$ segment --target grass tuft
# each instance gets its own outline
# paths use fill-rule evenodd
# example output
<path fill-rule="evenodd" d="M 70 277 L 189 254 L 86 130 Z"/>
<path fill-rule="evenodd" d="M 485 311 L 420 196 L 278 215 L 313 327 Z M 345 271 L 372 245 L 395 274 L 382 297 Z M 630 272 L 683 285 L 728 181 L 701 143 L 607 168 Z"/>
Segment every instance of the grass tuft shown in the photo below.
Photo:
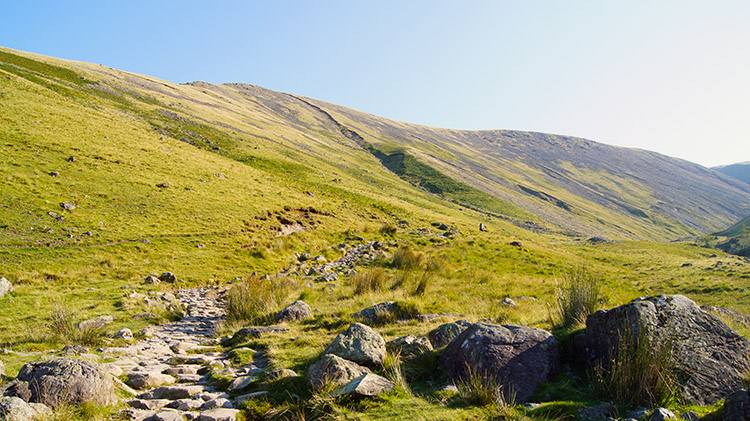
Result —
<path fill-rule="evenodd" d="M 383 269 L 378 267 L 376 267 L 364 272 L 356 275 L 352 278 L 354 285 L 354 294 L 359 295 L 372 292 L 382 291 L 385 287 L 387 275 Z"/>
<path fill-rule="evenodd" d="M 408 248 L 403 248 L 403 247 L 394 251 L 391 263 L 392 267 L 399 269 L 416 269 L 421 267 L 424 258 L 423 255 Z"/>
<path fill-rule="evenodd" d="M 598 362 L 594 369 L 592 381 L 595 393 L 601 398 L 612 400 L 617 406 L 624 410 L 642 406 L 650 407 L 665 406 L 679 399 L 677 380 L 674 374 L 674 349 L 672 340 L 654 340 L 643 328 L 639 328 L 637 334 L 633 334 L 627 326 L 621 330 L 619 345 L 608 360 Z"/>
<path fill-rule="evenodd" d="M 252 276 L 233 285 L 226 296 L 227 323 L 232 324 L 238 322 L 263 323 L 273 322 L 273 312 L 277 311 L 291 293 L 295 287 L 294 281 L 289 278 L 276 278 L 262 279 L 256 276 Z"/>
<path fill-rule="evenodd" d="M 585 323 L 587 316 L 596 311 L 602 297 L 600 280 L 582 267 L 567 268 L 562 274 L 561 279 L 557 279 L 556 304 L 552 318 L 553 326 L 558 329 L 565 328 Z"/>

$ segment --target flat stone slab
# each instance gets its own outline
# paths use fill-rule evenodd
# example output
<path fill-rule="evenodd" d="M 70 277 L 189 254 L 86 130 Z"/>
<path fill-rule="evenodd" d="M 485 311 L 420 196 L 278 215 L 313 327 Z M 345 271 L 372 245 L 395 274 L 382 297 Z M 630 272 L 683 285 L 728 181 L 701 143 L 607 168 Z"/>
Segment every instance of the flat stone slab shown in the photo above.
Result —
<path fill-rule="evenodd" d="M 237 415 L 240 411 L 236 409 L 218 408 L 201 412 L 201 413 L 196 419 L 196 421 L 236 421 Z"/>

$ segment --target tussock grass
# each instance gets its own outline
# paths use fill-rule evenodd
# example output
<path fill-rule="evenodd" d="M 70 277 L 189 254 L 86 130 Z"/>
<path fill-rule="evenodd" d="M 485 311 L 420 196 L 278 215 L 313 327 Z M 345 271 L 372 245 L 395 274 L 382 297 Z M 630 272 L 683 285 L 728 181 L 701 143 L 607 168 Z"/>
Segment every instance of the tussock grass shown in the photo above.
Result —
<path fill-rule="evenodd" d="M 513 391 L 504 390 L 503 386 L 496 377 L 482 372 L 467 365 L 465 373 L 463 377 L 455 383 L 461 397 L 467 404 L 484 407 L 489 406 L 503 409 L 508 407 L 513 404 L 515 397 Z"/>
<path fill-rule="evenodd" d="M 75 317 L 75 313 L 70 309 L 69 305 L 58 299 L 54 303 L 47 325 L 48 334 L 44 335 L 46 340 L 50 340 L 59 342 L 91 346 L 95 346 L 100 344 L 105 335 L 104 329 L 96 328 L 79 329 L 74 321 Z"/>
<path fill-rule="evenodd" d="M 394 353 L 388 352 L 384 360 L 383 364 L 385 376 L 396 385 L 397 390 L 410 397 L 414 397 L 410 386 L 402 370 L 402 361 L 400 353 Z"/>
<path fill-rule="evenodd" d="M 359 295 L 371 292 L 378 292 L 384 289 L 388 277 L 385 271 L 379 267 L 374 267 L 365 272 L 357 274 L 351 279 L 354 285 L 354 294 Z"/>
<path fill-rule="evenodd" d="M 555 306 L 553 310 L 552 321 L 554 327 L 560 329 L 585 323 L 587 316 L 597 310 L 602 296 L 600 279 L 595 276 L 582 267 L 567 268 L 557 280 L 556 296 Z"/>
<path fill-rule="evenodd" d="M 402 247 L 394 251 L 392 257 L 391 266 L 398 269 L 415 269 L 420 268 L 423 262 L 424 256 L 420 253 L 407 248 Z"/>
<path fill-rule="evenodd" d="M 274 278 L 262 279 L 255 275 L 233 285 L 226 296 L 227 323 L 231 325 L 239 322 L 264 323 L 273 322 L 274 312 L 278 311 L 296 287 L 295 281 L 290 278 Z"/>
<path fill-rule="evenodd" d="M 598 362 L 593 371 L 592 382 L 596 394 L 601 398 L 610 400 L 622 409 L 630 409 L 641 406 L 652 407 L 663 406 L 679 400 L 676 377 L 674 373 L 674 349 L 672 340 L 655 340 L 643 328 L 639 328 L 637 333 L 626 326 L 621 330 L 619 344 L 617 348 L 607 360 Z"/>

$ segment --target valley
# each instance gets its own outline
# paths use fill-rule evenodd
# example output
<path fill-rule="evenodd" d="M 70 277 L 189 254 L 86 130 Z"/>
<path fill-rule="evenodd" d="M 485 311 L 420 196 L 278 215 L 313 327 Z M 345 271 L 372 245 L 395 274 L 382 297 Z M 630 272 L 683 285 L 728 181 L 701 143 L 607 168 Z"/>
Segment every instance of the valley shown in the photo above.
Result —
<path fill-rule="evenodd" d="M 614 402 L 618 418 L 634 410 L 591 383 L 592 369 L 577 359 L 574 338 L 586 330 L 585 316 L 563 326 L 556 309 L 571 280 L 584 279 L 598 287 L 591 311 L 613 309 L 637 298 L 682 294 L 699 305 L 725 308 L 720 318 L 743 336 L 750 332 L 742 315 L 750 313 L 750 260 L 715 249 L 707 233 L 729 238 L 741 234 L 750 210 L 750 185 L 724 173 L 649 151 L 619 148 L 568 136 L 506 130 L 469 131 L 427 127 L 386 119 L 338 105 L 246 84 L 173 83 L 105 67 L 0 48 L 0 273 L 14 288 L 0 299 L 0 340 L 6 380 L 13 381 L 28 363 L 71 356 L 62 349 L 67 345 L 86 346 L 75 358 L 119 366 L 115 381 L 131 384 L 139 364 L 126 364 L 130 353 L 157 331 L 160 349 L 149 373 L 191 364 L 188 388 L 198 385 L 239 419 L 574 419 L 601 402 Z M 443 351 L 433 344 L 414 359 L 390 349 L 382 362 L 362 365 L 393 384 L 392 390 L 376 397 L 337 396 L 338 387 L 315 388 L 306 376 L 343 332 L 361 323 L 373 328 L 384 344 L 408 335 L 432 339 L 440 327 L 459 320 L 550 331 L 560 349 L 560 365 L 525 400 L 539 406 L 498 398 L 478 399 L 474 389 L 444 375 Z M 146 419 L 160 412 L 137 399 L 166 385 L 115 387 L 116 403 L 61 406 L 39 419 Z M 669 397 L 638 405 L 665 406 L 679 413 L 719 414 L 724 401 L 697 402 Z M 207 331 L 185 341 L 165 337 L 169 326 L 212 319 Z M 278 312 L 300 299 L 312 309 L 304 319 L 278 321 Z M 114 317 L 106 326 L 82 330 L 77 323 L 102 316 Z M 374 319 L 353 315 L 374 305 L 391 302 L 390 311 L 378 310 Z M 173 414 L 195 420 L 213 408 L 189 407 Z M 132 340 L 115 334 L 129 328 Z M 195 306 L 195 293 L 209 298 Z"/>

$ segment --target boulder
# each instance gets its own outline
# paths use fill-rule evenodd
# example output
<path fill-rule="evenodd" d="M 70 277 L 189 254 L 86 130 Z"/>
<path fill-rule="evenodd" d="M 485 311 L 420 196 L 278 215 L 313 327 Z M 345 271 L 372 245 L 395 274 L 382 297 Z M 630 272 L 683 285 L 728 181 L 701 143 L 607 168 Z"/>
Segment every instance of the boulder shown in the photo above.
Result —
<path fill-rule="evenodd" d="M 282 310 L 276 315 L 276 321 L 280 323 L 283 322 L 291 322 L 299 320 L 303 320 L 313 318 L 313 313 L 311 307 L 306 303 L 304 301 L 298 300 L 286 307 Z"/>
<path fill-rule="evenodd" d="M 313 388 L 319 389 L 329 383 L 335 387 L 339 387 L 345 385 L 352 380 L 365 374 L 370 373 L 370 370 L 355 363 L 332 354 L 326 354 L 309 368 L 306 376 L 307 380 Z"/>
<path fill-rule="evenodd" d="M 7 396 L 16 396 L 28 402 L 43 403 L 54 408 L 61 404 L 79 404 L 85 402 L 90 402 L 100 405 L 111 405 L 117 401 L 114 391 L 114 384 L 111 376 L 100 369 L 96 363 L 80 360 L 65 358 L 60 358 L 41 362 L 28 363 L 22 367 L 16 379 L 9 384 L 4 393 Z"/>
<path fill-rule="evenodd" d="M 47 419 L 52 417 L 52 412 L 50 408 L 43 404 L 37 403 L 28 403 L 21 398 L 8 396 L 0 397 L 0 419 L 7 421 L 23 421 L 41 419 Z"/>
<path fill-rule="evenodd" d="M 351 315 L 353 318 L 362 320 L 371 323 L 376 323 L 383 318 L 388 318 L 395 313 L 396 307 L 396 303 L 392 301 L 385 302 L 373 305 Z"/>
<path fill-rule="evenodd" d="M 278 370 L 275 370 L 269 373 L 268 377 L 273 380 L 292 377 L 299 377 L 297 373 L 294 371 L 290 369 L 282 369 Z"/>
<path fill-rule="evenodd" d="M 340 333 L 327 348 L 324 353 L 327 354 L 333 354 L 356 363 L 370 367 L 378 367 L 382 366 L 386 352 L 385 342 L 381 336 L 371 328 L 361 323 L 352 323 L 347 330 Z"/>
<path fill-rule="evenodd" d="M 161 411 L 157 413 L 152 417 L 152 421 L 184 421 L 185 418 L 177 412 L 173 410 L 169 411 L 164 410 L 166 411 Z"/>
<path fill-rule="evenodd" d="M 576 345 L 579 355 L 592 364 L 599 362 L 606 364 L 614 357 L 623 336 L 636 343 L 642 335 L 647 335 L 651 344 L 664 344 L 670 347 L 674 365 L 674 372 L 682 397 L 695 404 L 713 404 L 742 385 L 742 379 L 747 367 L 746 355 L 750 355 L 750 341 L 735 332 L 718 318 L 704 311 L 691 300 L 681 295 L 661 295 L 663 296 L 641 298 L 622 306 L 605 311 L 598 311 L 587 318 L 585 333 L 576 338 Z"/>
<path fill-rule="evenodd" d="M 83 321 L 78 323 L 78 330 L 84 331 L 94 329 L 99 329 L 115 321 L 115 317 L 111 315 L 104 315 Z"/>
<path fill-rule="evenodd" d="M 161 282 L 173 283 L 177 282 L 177 278 L 176 277 L 173 273 L 169 272 L 166 272 L 161 274 L 158 278 Z"/>
<path fill-rule="evenodd" d="M 4 362 L 0 360 L 0 381 L 6 377 L 6 368 Z"/>
<path fill-rule="evenodd" d="M 358 397 L 373 397 L 385 392 L 391 391 L 395 389 L 395 384 L 388 380 L 378 375 L 371 373 L 367 373 L 349 382 L 349 383 L 333 392 L 332 395 L 335 396 L 346 395 Z"/>
<path fill-rule="evenodd" d="M 433 350 L 432 344 L 430 342 L 426 337 L 417 337 L 413 335 L 408 335 L 394 339 L 386 343 L 387 350 L 393 353 L 399 353 L 401 356 L 406 358 L 422 354 Z"/>
<path fill-rule="evenodd" d="M 740 389 L 728 395 L 725 399 L 721 413 L 721 421 L 731 421 L 750 420 L 750 392 L 746 389 Z"/>
<path fill-rule="evenodd" d="M 560 360 L 557 342 L 551 333 L 540 329 L 521 326 L 478 323 L 470 326 L 446 347 L 439 361 L 439 366 L 451 379 L 464 379 L 473 374 L 493 378 L 501 386 L 506 399 L 512 398 L 517 402 L 524 402 L 531 396 L 538 385 L 551 379 L 559 368 Z"/>
<path fill-rule="evenodd" d="M 447 346 L 453 339 L 457 337 L 467 328 L 472 324 L 464 320 L 457 320 L 457 321 L 444 324 L 439 326 L 428 335 L 430 341 L 434 349 L 438 349 Z"/>
<path fill-rule="evenodd" d="M 673 412 L 665 408 L 656 408 L 649 419 L 649 421 L 664 421 L 670 419 L 678 419 Z"/>
<path fill-rule="evenodd" d="M 2 277 L 0 277 L 0 298 L 4 297 L 7 293 L 13 291 L 13 287 L 11 283 L 6 278 Z"/>
<path fill-rule="evenodd" d="M 61 202 L 60 205 L 64 210 L 72 211 L 72 210 L 76 209 L 77 205 L 76 207 L 75 203 L 67 202 Z"/>

